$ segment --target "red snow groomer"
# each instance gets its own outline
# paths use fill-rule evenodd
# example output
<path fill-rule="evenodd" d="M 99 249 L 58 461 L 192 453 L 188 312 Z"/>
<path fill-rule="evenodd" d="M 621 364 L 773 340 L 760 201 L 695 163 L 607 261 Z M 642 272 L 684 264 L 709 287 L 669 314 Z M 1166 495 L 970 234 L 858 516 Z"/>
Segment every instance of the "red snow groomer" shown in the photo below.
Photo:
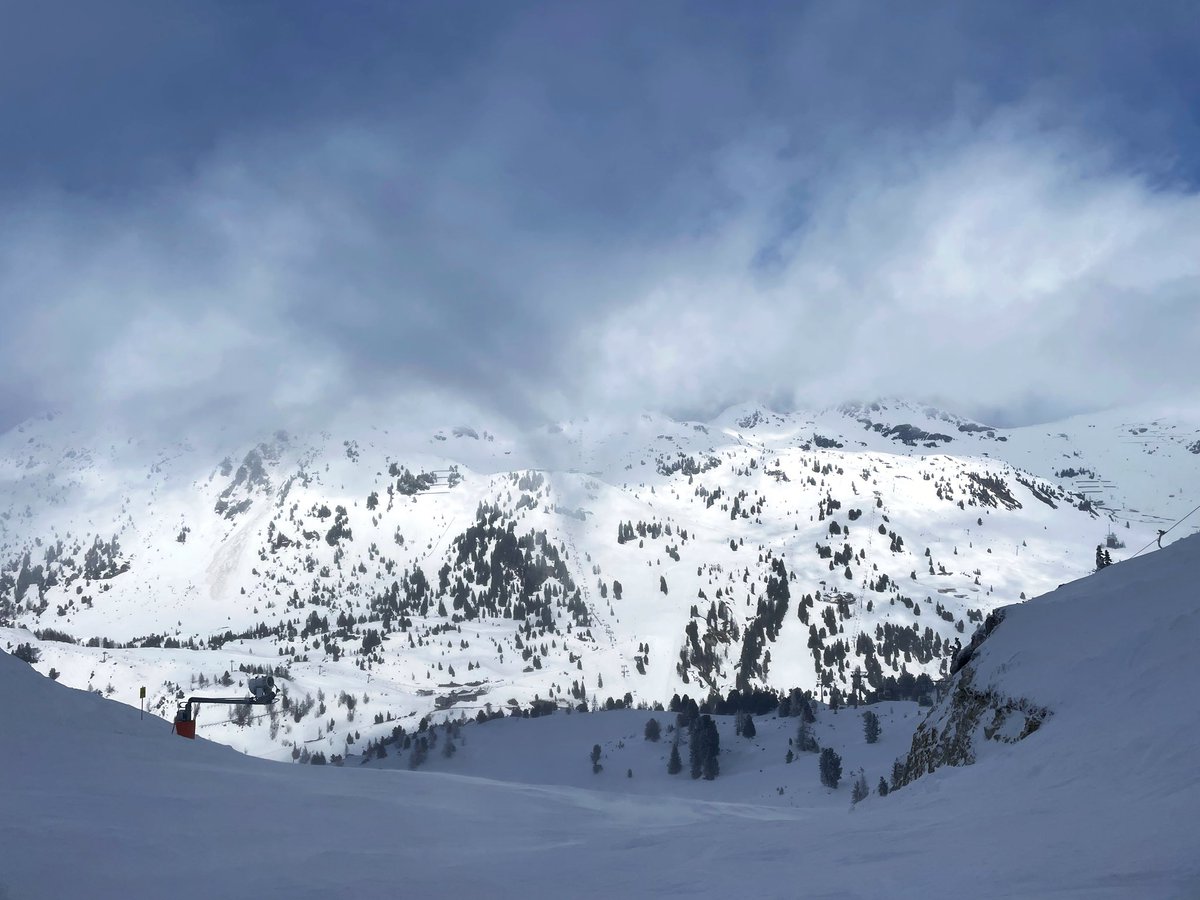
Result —
<path fill-rule="evenodd" d="M 221 697 L 191 697 L 178 704 L 178 710 L 172 727 L 172 731 L 183 738 L 195 739 L 196 721 L 200 704 L 239 705 L 270 705 L 277 698 L 273 676 L 261 675 L 249 679 L 248 686 L 251 696 L 231 698 Z"/>

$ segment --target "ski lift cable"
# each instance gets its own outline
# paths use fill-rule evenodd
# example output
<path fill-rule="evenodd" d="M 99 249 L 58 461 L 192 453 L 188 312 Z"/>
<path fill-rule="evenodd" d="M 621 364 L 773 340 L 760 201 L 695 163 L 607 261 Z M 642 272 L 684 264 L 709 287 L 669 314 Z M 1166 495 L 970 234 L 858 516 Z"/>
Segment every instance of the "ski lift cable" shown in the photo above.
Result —
<path fill-rule="evenodd" d="M 1167 529 L 1160 531 L 1157 537 L 1149 542 L 1129 558 L 1135 558 L 1151 546 L 1157 542 L 1161 548 L 1161 539 L 1168 534 L 1183 522 L 1198 511 L 1200 511 L 1200 504 L 1179 519 Z"/>

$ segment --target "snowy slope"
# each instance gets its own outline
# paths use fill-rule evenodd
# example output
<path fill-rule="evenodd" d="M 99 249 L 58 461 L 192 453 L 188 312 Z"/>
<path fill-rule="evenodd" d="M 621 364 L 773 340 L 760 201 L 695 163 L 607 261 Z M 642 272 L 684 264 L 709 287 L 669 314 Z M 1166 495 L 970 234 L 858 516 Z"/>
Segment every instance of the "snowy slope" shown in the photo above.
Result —
<path fill-rule="evenodd" d="M 910 762 L 915 776 L 967 751 L 970 758 L 986 759 L 996 754 L 1022 781 L 1033 775 L 1044 784 L 1106 784 L 1134 804 L 1138 792 L 1200 792 L 1200 770 L 1196 767 L 1200 712 L 1194 701 L 1195 686 L 1200 683 L 1200 663 L 1193 648 L 1200 629 L 1200 536 L 1191 536 L 1160 552 L 1113 566 L 1029 603 L 1010 608 L 950 684 L 947 695 L 919 729 Z M 1008 748 L 1036 743 L 1043 758 L 1031 769 L 1026 755 Z M 1028 737 L 1020 738 L 1031 718 L 1039 723 Z"/>
<path fill-rule="evenodd" d="M 601 776 L 586 770 L 587 747 L 637 729 L 644 712 L 603 713 L 468 725 L 462 760 L 472 747 L 485 750 L 465 771 L 490 772 L 488 778 L 363 767 L 297 766 L 252 759 L 207 742 L 177 740 L 123 706 L 51 682 L 0 653 L 0 708 L 21 727 L 0 730 L 0 888 L 12 898 L 143 897 L 492 896 L 689 896 L 952 897 L 1192 898 L 1200 892 L 1200 782 L 1194 762 L 1200 723 L 1192 695 L 1200 670 L 1191 650 L 1200 636 L 1194 586 L 1200 582 L 1200 538 L 1190 537 L 1165 550 L 1117 566 L 1011 610 L 970 662 L 975 682 L 1009 698 L 1028 697 L 1050 712 L 1040 729 L 1016 743 L 991 742 L 971 767 L 938 769 L 884 798 L 873 796 L 851 810 L 844 784 L 830 797 L 801 787 L 816 780 L 812 764 L 764 766 L 759 787 L 772 788 L 783 776 L 810 799 L 794 805 L 725 801 L 721 779 L 633 789 L 629 784 L 683 778 L 645 768 L 629 780 L 608 770 L 620 764 L 611 749 Z M 730 753 L 730 782 L 743 797 L 754 796 L 748 742 Z M 568 780 L 562 760 L 582 771 L 584 787 L 521 782 L 540 771 Z M 930 723 L 948 714 L 949 701 L 931 711 Z M 776 740 L 766 716 L 764 742 Z"/>
<path fill-rule="evenodd" d="M 629 697 L 637 704 L 745 687 L 851 692 L 858 668 L 863 690 L 887 695 L 887 680 L 909 675 L 945 676 L 954 653 L 992 609 L 1040 594 L 1093 568 L 1095 547 L 1113 533 L 1116 560 L 1151 542 L 1156 529 L 1194 503 L 1186 488 L 1200 482 L 1200 420 L 1186 412 L 1123 411 L 1028 429 L 996 429 L 914 404 L 890 401 L 785 415 L 747 404 L 700 424 L 649 413 L 617 420 L 580 419 L 521 432 L 482 422 L 402 428 L 393 417 L 353 408 L 313 435 L 269 432 L 247 446 L 214 434 L 175 441 L 80 432 L 64 419 L 38 419 L 0 437 L 0 625 L 0 648 L 32 641 L 42 652 L 39 670 L 131 703 L 146 685 L 150 710 L 169 717 L 180 694 L 204 693 L 228 671 L 240 683 L 249 669 L 272 667 L 302 715 L 265 717 L 239 727 L 212 713 L 201 720 L 202 733 L 258 755 L 287 758 L 301 746 L 337 755 L 430 713 L 455 717 L 545 698 L 562 705 Z M 359 699 L 354 719 L 342 695 Z"/>
<path fill-rule="evenodd" d="M 509 718 L 478 724 L 473 722 L 456 730 L 454 755 L 444 756 L 445 732 L 421 765 L 420 771 L 473 775 L 504 782 L 564 786 L 653 797 L 697 798 L 761 805 L 844 810 L 848 801 L 848 790 L 830 791 L 819 784 L 817 756 L 794 751 L 799 719 L 771 714 L 755 718 L 755 736 L 738 736 L 733 716 L 714 716 L 720 736 L 720 776 L 711 783 L 693 782 L 687 774 L 687 735 L 680 736 L 680 750 L 685 772 L 672 777 L 666 773 L 674 735 L 675 714 L 661 711 L 615 711 L 524 719 Z M 831 747 L 841 756 L 846 776 L 861 769 L 873 790 L 882 776 L 890 779 L 894 762 L 907 754 L 915 727 L 927 711 L 910 702 L 883 702 L 869 706 L 880 718 L 881 734 L 877 743 L 867 745 L 860 710 L 822 711 L 810 728 L 821 747 Z M 385 769 L 409 769 L 413 752 L 386 744 L 384 759 L 370 758 L 364 765 Z M 645 723 L 652 718 L 659 722 L 663 732 L 657 743 L 645 739 Z M 602 747 L 600 774 L 593 774 L 588 753 L 596 743 Z M 363 764 L 361 758 L 351 758 L 345 765 Z M 793 762 L 786 762 L 788 751 L 793 750 Z"/>

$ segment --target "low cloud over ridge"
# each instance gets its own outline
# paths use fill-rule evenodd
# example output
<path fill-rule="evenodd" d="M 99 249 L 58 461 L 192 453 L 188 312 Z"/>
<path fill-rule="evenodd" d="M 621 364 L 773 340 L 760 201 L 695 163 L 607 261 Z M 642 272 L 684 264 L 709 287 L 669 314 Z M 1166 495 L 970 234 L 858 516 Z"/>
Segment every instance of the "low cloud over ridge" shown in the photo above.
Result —
<path fill-rule="evenodd" d="M 897 393 L 1012 422 L 1147 398 L 1194 395 L 1199 383 L 1190 355 L 1200 343 L 1200 198 L 1190 175 L 1194 136 L 1154 126 L 1176 108 L 1137 111 L 1070 56 L 1080 35 L 1037 45 L 1002 79 L 996 60 L 972 58 L 982 24 L 948 12 L 900 22 L 894 44 L 870 30 L 871 66 L 829 56 L 863 34 L 867 19 L 818 9 L 778 13 L 778 29 L 743 20 L 684 26 L 659 11 L 645 34 L 592 10 L 519 15 L 480 25 L 470 54 L 430 68 L 418 90 L 398 51 L 368 49 L 377 72 L 342 110 L 323 97 L 250 128 L 242 119 L 213 122 L 215 140 L 203 152 L 167 150 L 140 169 L 115 155 L 110 179 L 91 162 L 78 183 L 41 175 L 6 184 L 0 235 L 0 307 L 7 321 L 0 367 L 3 426 L 48 406 L 150 428 L 213 415 L 226 423 L 309 423 L 347 401 L 434 393 L 521 420 L 648 407 L 697 414 L 750 398 L 800 404 Z M 1062 52 L 1066 74 L 1046 74 L 1037 53 Z M 888 61 L 911 83 L 900 94 L 883 76 Z M 329 90 L 352 96 L 338 56 Z M 1152 41 L 1123 63 L 1153 69 Z M 898 37 L 927 42 L 928 59 L 914 59 Z M 1121 136 L 1136 121 L 1141 144 Z"/>

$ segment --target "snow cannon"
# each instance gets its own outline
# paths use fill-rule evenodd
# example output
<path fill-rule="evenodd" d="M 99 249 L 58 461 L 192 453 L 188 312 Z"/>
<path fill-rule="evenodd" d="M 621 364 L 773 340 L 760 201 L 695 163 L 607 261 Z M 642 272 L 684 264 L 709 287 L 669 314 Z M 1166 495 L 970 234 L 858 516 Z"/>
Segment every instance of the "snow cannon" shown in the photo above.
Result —
<path fill-rule="evenodd" d="M 195 739 L 196 723 L 200 705 L 205 703 L 224 705 L 247 706 L 272 704 L 277 696 L 274 679 L 271 675 L 260 675 L 249 679 L 248 683 L 249 697 L 191 697 L 179 704 L 172 728 L 173 732 L 181 737 Z"/>
<path fill-rule="evenodd" d="M 263 703 L 271 703 L 275 698 L 276 694 L 274 678 L 269 675 L 260 675 L 249 679 L 248 687 L 256 702 Z"/>
<path fill-rule="evenodd" d="M 191 739 L 195 738 L 196 723 L 194 714 L 191 708 L 191 701 L 178 703 L 178 709 L 173 724 L 173 732 L 181 737 Z"/>

